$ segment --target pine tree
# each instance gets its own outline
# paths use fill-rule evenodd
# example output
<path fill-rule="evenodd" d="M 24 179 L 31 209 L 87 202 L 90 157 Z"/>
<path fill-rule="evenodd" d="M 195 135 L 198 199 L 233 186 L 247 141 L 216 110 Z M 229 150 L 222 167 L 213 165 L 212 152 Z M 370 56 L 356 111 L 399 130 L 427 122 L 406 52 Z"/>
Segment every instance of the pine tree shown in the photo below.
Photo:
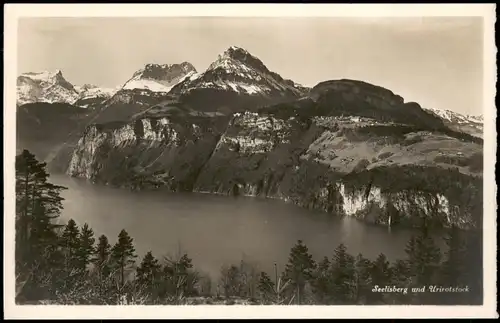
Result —
<path fill-rule="evenodd" d="M 70 219 L 64 229 L 61 239 L 61 244 L 65 254 L 66 274 L 67 278 L 75 274 L 80 268 L 78 255 L 78 251 L 80 247 L 80 239 L 79 241 L 80 233 L 79 228 L 74 220 Z"/>
<path fill-rule="evenodd" d="M 410 287 L 411 282 L 410 275 L 410 270 L 409 265 L 407 260 L 400 260 L 402 259 L 396 261 L 391 265 L 390 270 L 391 275 L 390 282 L 390 286 L 396 286 L 402 288 L 407 288 L 408 293 L 393 293 L 389 294 L 387 298 L 390 300 L 391 304 L 398 305 L 411 303 L 412 295 Z M 384 285 L 380 285 L 381 287 Z"/>
<path fill-rule="evenodd" d="M 408 257 L 407 261 L 411 283 L 409 287 L 416 288 L 420 288 L 426 286 L 432 285 L 436 280 L 439 270 L 441 255 L 439 248 L 435 244 L 433 239 L 429 234 L 429 230 L 427 226 L 421 227 L 420 234 L 416 237 L 412 237 L 408 243 L 406 250 Z M 416 304 L 420 304 L 433 302 L 433 296 L 437 295 L 436 293 L 417 293 L 413 299 Z"/>
<path fill-rule="evenodd" d="M 79 238 L 79 247 L 77 251 L 77 255 L 79 264 L 81 270 L 85 271 L 88 265 L 93 261 L 96 250 L 94 245 L 95 243 L 94 233 L 92 229 L 85 223 L 82 228 Z"/>
<path fill-rule="evenodd" d="M 258 286 L 260 275 L 257 270 L 257 267 L 253 264 L 242 259 L 240 263 L 240 274 L 242 278 L 243 290 L 243 294 L 242 296 L 251 300 L 255 299 L 258 290 Z"/>
<path fill-rule="evenodd" d="M 371 273 L 372 263 L 369 259 L 363 257 L 362 254 L 358 254 L 355 261 L 355 289 L 354 302 L 361 305 L 366 304 L 372 293 L 371 291 L 372 283 Z"/>
<path fill-rule="evenodd" d="M 290 280 L 290 286 L 294 290 L 291 292 L 296 294 L 296 301 L 299 305 L 303 298 L 304 287 L 306 283 L 312 280 L 314 271 L 316 266 L 311 254 L 309 254 L 308 248 L 304 245 L 302 241 L 298 240 L 297 244 L 292 248 L 290 254 L 288 262 L 285 267 L 285 271 L 284 275 L 286 279 Z"/>
<path fill-rule="evenodd" d="M 192 259 L 186 254 L 181 255 L 180 251 L 175 257 L 165 257 L 165 264 L 162 271 L 162 282 L 159 293 L 160 297 L 164 297 L 171 296 L 178 300 L 185 296 L 193 296 L 197 294 L 196 288 L 198 285 L 200 279 L 199 274 L 191 269 L 193 268 Z"/>
<path fill-rule="evenodd" d="M 466 262 L 467 252 L 466 240 L 462 236 L 459 229 L 455 226 L 452 226 L 448 231 L 448 235 L 445 239 L 448 249 L 444 254 L 444 261 L 441 267 L 440 280 L 444 285 L 451 286 L 462 286 L 466 282 L 467 266 Z M 461 297 L 461 293 L 447 293 L 442 296 L 444 302 L 451 305 L 457 303 Z"/>
<path fill-rule="evenodd" d="M 371 265 L 370 272 L 371 277 L 373 286 L 378 286 L 381 288 L 390 285 L 392 277 L 391 276 L 391 268 L 389 262 L 384 254 L 380 254 L 376 259 Z M 385 303 L 384 297 L 383 293 L 373 292 L 368 294 L 367 304 L 381 304 Z M 401 286 L 400 284 L 396 286 Z"/>
<path fill-rule="evenodd" d="M 243 289 L 243 284 L 241 279 L 240 268 L 234 265 L 227 267 L 223 267 L 221 270 L 221 275 L 220 282 L 222 286 L 224 293 L 224 297 L 228 298 L 232 296 L 241 296 Z"/>
<path fill-rule="evenodd" d="M 315 271 L 313 287 L 313 292 L 315 296 L 318 303 L 322 304 L 326 304 L 330 286 L 330 268 L 331 264 L 329 259 L 325 256 L 318 264 L 316 271 Z"/>
<path fill-rule="evenodd" d="M 183 287 L 183 291 L 184 295 L 189 296 L 197 296 L 197 289 L 200 278 L 199 273 L 193 269 L 192 259 L 187 256 L 189 255 L 185 254 L 180 258 L 180 264 L 182 269 L 182 273 L 185 277 L 185 283 Z"/>
<path fill-rule="evenodd" d="M 355 270 L 354 265 L 355 261 L 353 256 L 348 253 L 345 244 L 341 244 L 335 249 L 332 261 L 331 272 L 331 298 L 334 304 L 352 304 L 353 300 L 355 281 Z"/>
<path fill-rule="evenodd" d="M 131 238 L 127 232 L 123 228 L 120 232 L 118 236 L 118 240 L 111 250 L 111 258 L 114 264 L 118 270 L 120 274 L 120 286 L 124 286 L 125 282 L 125 272 L 129 267 L 135 263 L 135 259 L 137 256 L 135 253 L 135 249 L 133 245 L 133 238 Z"/>
<path fill-rule="evenodd" d="M 150 295 L 153 293 L 154 288 L 158 281 L 159 275 L 161 270 L 161 266 L 158 260 L 153 256 L 151 251 L 148 251 L 144 257 L 140 265 L 137 269 L 136 278 L 138 285 L 146 289 Z"/>
<path fill-rule="evenodd" d="M 97 292 L 99 300 L 99 304 L 105 304 L 108 297 L 107 296 L 115 287 L 112 280 L 111 273 L 110 259 L 111 253 L 111 247 L 108 241 L 108 239 L 105 235 L 101 235 L 98 239 L 98 243 L 95 249 L 95 257 L 93 261 L 97 275 Z"/>
<path fill-rule="evenodd" d="M 408 270 L 418 261 L 417 252 L 417 240 L 416 236 L 412 235 L 408 241 L 405 247 L 405 252 L 407 256 L 405 260 L 405 264 L 408 269 Z"/>
<path fill-rule="evenodd" d="M 16 173 L 16 226 L 15 243 L 16 277 L 26 282 L 21 293 L 25 298 L 36 299 L 43 296 L 39 293 L 46 293 L 53 281 L 59 277 L 56 269 L 50 266 L 49 262 L 54 262 L 57 256 L 50 253 L 58 253 L 60 249 L 56 248 L 58 237 L 57 230 L 58 226 L 53 221 L 60 216 L 63 198 L 59 195 L 65 187 L 52 184 L 48 181 L 49 176 L 46 170 L 46 164 L 36 160 L 35 156 L 25 149 L 21 154 L 17 155 L 15 163 Z"/>
<path fill-rule="evenodd" d="M 483 304 L 483 239 L 481 231 L 472 231 L 472 230 L 466 233 L 466 245 L 465 260 L 466 266 L 462 269 L 466 272 L 463 274 L 465 285 L 469 287 L 469 293 L 463 293 L 464 299 L 461 301 L 469 305 L 479 305 Z"/>
<path fill-rule="evenodd" d="M 104 235 L 100 235 L 98 243 L 96 247 L 96 256 L 94 260 L 95 265 L 97 269 L 101 276 L 105 277 L 109 276 L 110 272 L 110 268 L 109 264 L 111 252 L 111 247 L 108 241 L 108 238 Z"/>
<path fill-rule="evenodd" d="M 189 269 L 193 268 L 192 261 L 192 259 L 188 257 L 188 255 L 187 254 L 183 254 L 181 258 L 179 260 L 177 264 L 177 269 L 178 267 L 179 272 L 186 273 L 187 273 Z"/>
<path fill-rule="evenodd" d="M 273 297 L 275 285 L 267 273 L 263 272 L 260 273 L 260 274 L 258 286 L 260 297 L 265 304 L 267 304 L 274 299 L 273 298 Z"/>

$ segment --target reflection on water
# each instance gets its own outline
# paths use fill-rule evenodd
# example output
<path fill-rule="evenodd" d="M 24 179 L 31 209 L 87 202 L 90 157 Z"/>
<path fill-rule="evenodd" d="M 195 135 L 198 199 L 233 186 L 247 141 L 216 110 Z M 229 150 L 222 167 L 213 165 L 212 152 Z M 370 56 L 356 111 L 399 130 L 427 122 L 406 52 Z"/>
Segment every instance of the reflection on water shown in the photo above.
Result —
<path fill-rule="evenodd" d="M 120 230 L 125 228 L 133 238 L 137 252 L 140 257 L 150 249 L 157 258 L 174 253 L 180 249 L 190 256 L 197 269 L 216 275 L 223 264 L 239 263 L 243 259 L 258 265 L 260 269 L 269 271 L 276 262 L 280 268 L 286 263 L 290 249 L 300 238 L 307 245 L 310 251 L 317 260 L 324 256 L 331 258 L 334 250 L 340 243 L 344 243 L 352 255 L 360 253 L 372 259 L 382 252 L 391 259 L 404 257 L 404 248 L 411 231 L 393 228 L 390 232 L 387 228 L 367 224 L 348 217 L 340 218 L 320 212 L 311 211 L 289 204 L 274 200 L 239 197 L 238 198 L 199 194 L 155 192 L 135 192 L 98 185 L 93 185 L 87 181 L 59 175 L 51 175 L 51 181 L 69 188 L 64 193 L 64 209 L 61 220 L 65 222 L 71 217 L 80 225 L 86 222 L 92 227 L 97 235 L 106 234 L 113 245 Z"/>

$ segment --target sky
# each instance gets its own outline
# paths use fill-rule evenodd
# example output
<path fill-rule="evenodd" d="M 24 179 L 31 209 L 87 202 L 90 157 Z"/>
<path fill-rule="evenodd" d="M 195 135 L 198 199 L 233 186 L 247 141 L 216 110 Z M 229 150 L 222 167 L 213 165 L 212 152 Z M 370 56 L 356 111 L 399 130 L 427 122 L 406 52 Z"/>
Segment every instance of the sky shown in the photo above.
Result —
<path fill-rule="evenodd" d="M 408 101 L 418 102 L 422 107 L 449 110 L 472 115 L 482 114 L 483 78 L 483 22 L 481 17 L 375 18 L 309 17 L 273 18 L 188 17 L 141 18 L 20 18 L 18 28 L 18 73 L 60 70 L 68 81 L 76 85 L 88 83 L 106 87 L 115 87 L 122 84 L 147 63 L 169 64 L 189 61 L 201 73 L 230 46 L 242 47 L 263 61 L 270 70 L 305 86 L 313 86 L 322 81 L 345 78 L 360 80 L 388 88 Z"/>

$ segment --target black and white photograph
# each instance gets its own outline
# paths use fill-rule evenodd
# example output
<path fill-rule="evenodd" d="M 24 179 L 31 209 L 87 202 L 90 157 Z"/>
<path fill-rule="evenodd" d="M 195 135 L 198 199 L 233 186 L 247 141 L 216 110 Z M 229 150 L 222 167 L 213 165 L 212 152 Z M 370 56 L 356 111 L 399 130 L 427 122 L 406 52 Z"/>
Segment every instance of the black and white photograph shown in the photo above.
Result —
<path fill-rule="evenodd" d="M 157 308 L 165 319 L 173 309 L 201 318 L 214 317 L 239 317 L 273 309 L 275 317 L 311 317 L 334 318 L 341 307 L 345 317 L 376 318 L 384 308 L 390 318 L 408 306 L 448 310 L 444 317 L 463 315 L 495 318 L 496 244 L 496 140 L 494 4 L 434 5 L 390 5 L 325 5 L 321 11 L 314 5 L 240 5 L 191 4 L 187 5 L 136 5 L 137 11 L 124 5 L 64 5 L 31 5 L 6 7 L 4 98 L 4 258 L 4 300 L 14 317 L 39 317 L 44 309 L 64 305 L 67 317 L 83 318 L 120 305 L 113 313 L 127 319 L 129 308 L 153 318 Z M 96 310 L 82 315 L 87 305 Z M 426 315 L 416 307 L 412 315 Z"/>

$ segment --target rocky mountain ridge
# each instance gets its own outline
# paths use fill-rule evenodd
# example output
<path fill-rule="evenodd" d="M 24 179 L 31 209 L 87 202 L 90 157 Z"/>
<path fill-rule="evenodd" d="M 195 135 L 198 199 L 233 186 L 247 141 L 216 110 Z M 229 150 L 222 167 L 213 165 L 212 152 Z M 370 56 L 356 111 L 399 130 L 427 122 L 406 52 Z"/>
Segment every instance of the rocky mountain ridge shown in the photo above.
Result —
<path fill-rule="evenodd" d="M 131 78 L 120 88 L 125 90 L 142 89 L 149 90 L 155 92 L 161 92 L 168 93 L 173 87 L 186 78 L 196 73 L 196 70 L 193 65 L 187 62 L 185 62 L 178 64 L 147 64 L 144 68 L 136 71 Z"/>
<path fill-rule="evenodd" d="M 444 124 L 453 129 L 459 131 L 467 133 L 480 138 L 483 138 L 483 115 L 473 115 L 461 114 L 450 110 L 426 109 L 426 110 L 438 116 L 443 120 Z"/>
<path fill-rule="evenodd" d="M 78 93 L 72 84 L 67 81 L 63 76 L 61 71 L 59 70 L 54 72 L 22 73 L 17 79 L 17 86 L 18 104 L 22 105 L 26 103 L 43 102 L 50 103 L 59 102 L 73 104 L 78 98 Z"/>
<path fill-rule="evenodd" d="M 203 73 L 199 73 L 188 78 L 173 89 L 173 93 L 183 93 L 198 89 L 207 88 L 229 90 L 239 93 L 244 93 L 250 95 L 272 95 L 273 92 L 278 92 L 283 95 L 288 92 L 296 96 L 302 96 L 308 89 L 291 81 L 283 79 L 279 74 L 272 72 L 256 57 L 252 55 L 247 51 L 236 46 L 232 46 L 223 53 L 213 62 L 209 66 Z"/>
<path fill-rule="evenodd" d="M 223 113 L 229 115 L 237 111 L 254 110 L 259 107 L 280 102 L 284 102 L 299 98 L 307 93 L 308 89 L 290 80 L 284 79 L 278 74 L 269 70 L 262 61 L 245 50 L 235 46 L 231 46 L 216 58 L 203 73 L 197 73 L 190 76 L 172 88 L 169 94 L 177 99 L 180 105 L 197 110 Z"/>
<path fill-rule="evenodd" d="M 52 71 L 22 73 L 17 79 L 17 106 L 30 103 L 64 103 L 86 108 L 100 103 L 111 97 L 115 93 L 117 89 L 107 88 L 102 88 L 95 85 L 87 84 L 80 86 L 74 85 L 67 81 L 60 70 Z"/>
<path fill-rule="evenodd" d="M 259 107 L 280 102 L 286 102 L 300 97 L 307 93 L 308 89 L 282 77 L 268 69 L 260 60 L 243 49 L 233 46 L 224 51 L 204 72 L 198 73 L 192 64 L 185 62 L 178 64 L 148 64 L 142 69 L 134 73 L 133 77 L 118 91 L 100 107 L 101 112 L 96 122 L 101 123 L 112 121 L 125 121 L 139 114 L 155 115 L 159 116 L 172 110 L 182 110 L 205 114 L 230 116 L 235 111 L 255 110 Z"/>
<path fill-rule="evenodd" d="M 249 95 L 259 95 L 268 94 L 275 90 L 284 95 L 281 91 L 291 93 L 293 97 L 304 97 L 311 90 L 289 80 L 285 80 L 275 73 L 268 70 L 262 62 L 243 49 L 233 46 L 226 51 L 202 73 L 198 73 L 192 64 L 185 62 L 178 64 L 148 64 L 142 69 L 136 71 L 132 77 L 122 85 L 115 88 L 103 88 L 95 85 L 87 84 L 80 86 L 71 84 L 65 79 L 60 70 L 53 72 L 24 73 L 19 76 L 17 89 L 18 97 L 18 106 L 28 103 L 66 103 L 81 107 L 102 109 L 113 105 L 133 102 L 137 103 L 142 107 L 138 108 L 135 104 L 132 112 L 123 114 L 125 119 L 145 110 L 142 106 L 155 107 L 148 113 L 162 111 L 160 107 L 166 104 L 168 111 L 172 106 L 181 105 L 194 106 L 195 110 L 199 110 L 198 104 L 189 104 L 191 100 L 189 92 L 203 90 L 216 89 Z M 467 115 L 448 110 L 443 110 L 423 108 L 428 112 L 439 117 L 445 125 L 454 130 L 466 133 L 481 138 L 483 134 L 483 115 Z M 313 99 L 317 90 L 325 86 L 329 82 L 323 82 L 318 84 L 309 96 Z M 250 84 L 252 80 L 262 81 L 263 79 L 270 80 L 269 84 Z M 239 83 L 230 81 L 227 75 L 234 77 L 241 77 Z M 227 114 L 229 110 L 222 103 L 223 113 Z M 226 74 L 226 79 L 220 79 L 220 74 Z M 105 122 L 111 118 L 103 118 L 99 121 Z M 115 94 L 119 94 L 113 100 L 109 101 Z M 267 79 L 262 77 L 262 73 L 267 74 Z M 216 81 L 208 81 L 211 77 Z M 157 97 L 152 101 L 149 97 Z M 242 83 L 241 78 L 247 80 Z M 235 100 L 246 101 L 240 98 Z M 252 68 L 246 67 L 248 63 Z M 146 98 L 143 103 L 141 98 Z M 188 105 L 181 102 L 187 101 Z"/>

